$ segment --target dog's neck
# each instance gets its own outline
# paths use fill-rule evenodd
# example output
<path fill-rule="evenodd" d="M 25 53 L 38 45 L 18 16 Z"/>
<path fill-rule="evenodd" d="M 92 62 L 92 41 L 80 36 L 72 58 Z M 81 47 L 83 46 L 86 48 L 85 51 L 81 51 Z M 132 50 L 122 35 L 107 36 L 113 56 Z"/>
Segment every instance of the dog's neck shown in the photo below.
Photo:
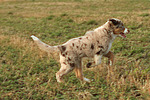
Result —
<path fill-rule="evenodd" d="M 111 26 L 111 24 L 108 20 L 103 26 L 102 24 L 103 27 L 110 31 L 112 31 L 113 30 Z"/>
<path fill-rule="evenodd" d="M 117 35 L 114 34 L 113 31 L 114 30 L 110 22 L 108 20 L 105 24 L 95 29 L 94 31 L 98 32 L 98 33 L 102 30 L 106 31 L 106 32 L 111 39 L 114 40 L 115 39 Z"/>

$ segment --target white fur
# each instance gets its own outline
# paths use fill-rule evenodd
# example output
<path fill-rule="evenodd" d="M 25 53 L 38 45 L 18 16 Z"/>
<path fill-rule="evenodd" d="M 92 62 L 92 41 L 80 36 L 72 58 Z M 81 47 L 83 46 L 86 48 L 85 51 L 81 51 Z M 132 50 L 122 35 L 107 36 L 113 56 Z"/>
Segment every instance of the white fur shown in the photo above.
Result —
<path fill-rule="evenodd" d="M 124 31 L 125 34 L 128 33 L 128 29 L 126 27 Z"/>
<path fill-rule="evenodd" d="M 117 36 L 118 35 L 115 35 L 112 31 L 111 33 L 112 39 L 112 43 L 114 41 Z"/>
<path fill-rule="evenodd" d="M 111 43 L 110 41 L 109 46 L 106 52 L 104 53 L 107 54 L 109 52 L 112 46 L 112 41 Z"/>
<path fill-rule="evenodd" d="M 33 35 L 31 36 L 33 40 L 40 40 L 38 38 Z"/>
<path fill-rule="evenodd" d="M 114 41 L 117 36 L 118 35 L 113 34 L 113 32 L 111 33 L 112 39 L 112 41 L 111 39 L 107 50 L 105 53 L 106 54 L 109 52 L 112 46 L 113 41 Z"/>
<path fill-rule="evenodd" d="M 90 79 L 88 79 L 84 77 L 84 81 L 87 82 L 91 83 L 90 82 Z"/>
<path fill-rule="evenodd" d="M 112 66 L 112 61 L 110 59 L 110 64 L 108 65 Z"/>
<path fill-rule="evenodd" d="M 101 63 L 101 61 L 102 55 L 95 55 L 94 58 L 96 65 L 102 64 Z"/>

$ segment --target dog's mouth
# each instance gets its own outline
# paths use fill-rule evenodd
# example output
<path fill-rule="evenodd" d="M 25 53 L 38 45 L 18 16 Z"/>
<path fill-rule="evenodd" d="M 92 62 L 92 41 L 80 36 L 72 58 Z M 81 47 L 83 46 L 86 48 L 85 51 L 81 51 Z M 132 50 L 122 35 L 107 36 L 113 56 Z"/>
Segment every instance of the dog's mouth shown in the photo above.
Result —
<path fill-rule="evenodd" d="M 125 33 L 121 32 L 120 34 L 123 38 L 127 38 L 126 37 Z"/>

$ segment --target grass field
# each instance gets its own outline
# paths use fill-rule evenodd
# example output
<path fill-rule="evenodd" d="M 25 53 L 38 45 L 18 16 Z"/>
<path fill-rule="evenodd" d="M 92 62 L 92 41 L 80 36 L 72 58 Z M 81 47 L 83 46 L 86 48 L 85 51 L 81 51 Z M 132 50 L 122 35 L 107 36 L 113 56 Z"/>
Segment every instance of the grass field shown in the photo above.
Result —
<path fill-rule="evenodd" d="M 0 99 L 3 100 L 51 100 L 60 100 L 58 99 L 67 100 L 150 100 L 150 5 L 150 0 L 0 0 Z M 58 62 L 58 54 L 48 55 L 44 52 L 40 51 L 29 36 L 34 35 L 38 37 L 43 41 L 51 45 L 56 45 L 61 44 L 74 37 L 77 37 L 85 34 L 85 32 L 96 28 L 105 23 L 108 19 L 114 17 L 120 19 L 124 22 L 126 27 L 130 29 L 130 34 L 128 34 L 126 40 L 119 37 L 115 40 L 111 49 L 115 55 L 115 63 L 108 71 L 107 59 L 103 57 L 102 64 L 94 68 L 87 69 L 89 68 L 84 67 L 84 73 L 85 77 L 94 80 L 90 83 L 83 83 L 78 80 L 73 72 L 64 77 L 66 83 L 62 84 L 56 82 L 55 73 L 59 70 L 60 66 Z M 90 59 L 85 59 L 83 65 L 85 65 Z"/>

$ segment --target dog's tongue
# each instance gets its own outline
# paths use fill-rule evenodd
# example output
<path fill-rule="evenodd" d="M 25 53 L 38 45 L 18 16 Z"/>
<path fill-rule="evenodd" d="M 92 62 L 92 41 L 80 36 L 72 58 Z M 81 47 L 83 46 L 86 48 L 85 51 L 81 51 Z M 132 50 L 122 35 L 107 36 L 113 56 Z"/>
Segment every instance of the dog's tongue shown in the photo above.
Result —
<path fill-rule="evenodd" d="M 124 37 L 125 39 L 126 37 L 126 35 L 124 33 L 120 33 L 120 35 Z"/>

